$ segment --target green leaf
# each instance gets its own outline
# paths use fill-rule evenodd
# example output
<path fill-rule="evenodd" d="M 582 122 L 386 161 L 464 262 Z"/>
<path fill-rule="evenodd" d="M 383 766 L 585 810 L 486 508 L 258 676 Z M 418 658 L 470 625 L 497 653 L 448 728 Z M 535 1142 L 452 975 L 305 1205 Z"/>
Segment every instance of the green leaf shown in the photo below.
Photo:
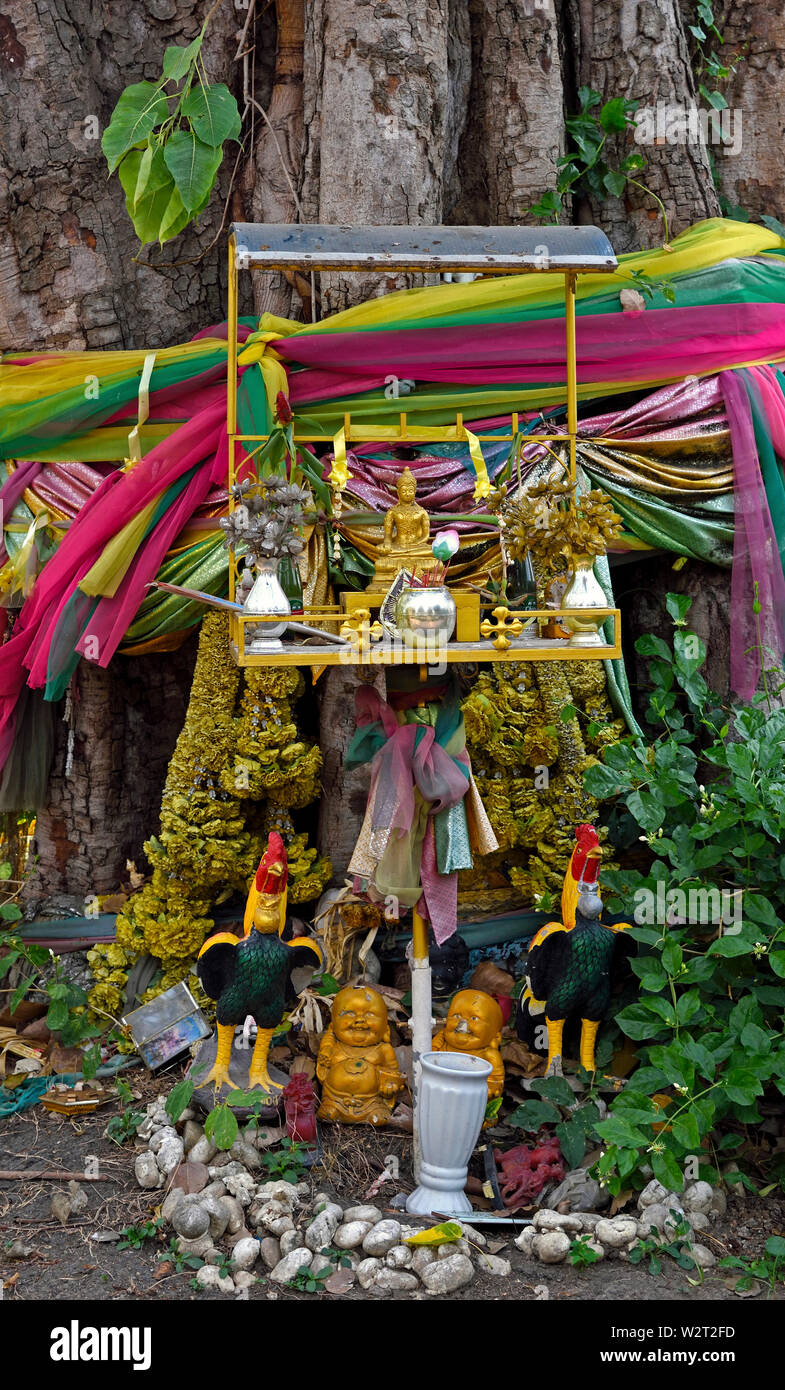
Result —
<path fill-rule="evenodd" d="M 215 1107 L 206 1118 L 205 1125 L 205 1133 L 208 1139 L 215 1143 L 219 1149 L 225 1151 L 231 1148 L 238 1135 L 238 1126 L 236 1117 L 228 1105 L 222 1104 Z"/>
<path fill-rule="evenodd" d="M 649 1140 L 644 1132 L 630 1122 L 624 1120 L 612 1112 L 606 1119 L 598 1123 L 595 1127 L 597 1134 L 608 1143 L 612 1143 L 627 1148 L 638 1148 L 648 1144 Z"/>
<path fill-rule="evenodd" d="M 765 1242 L 765 1252 L 778 1259 L 785 1257 L 785 1238 L 778 1236 L 772 1236 Z"/>
<path fill-rule="evenodd" d="M 676 626 L 680 627 L 684 625 L 687 614 L 691 605 L 691 601 L 690 596 L 670 593 L 666 597 L 666 610 Z"/>
<path fill-rule="evenodd" d="M 683 1187 L 683 1174 L 673 1154 L 667 1149 L 662 1153 L 651 1154 L 651 1164 L 654 1175 L 663 1185 L 671 1191 L 681 1191 Z"/>
<path fill-rule="evenodd" d="M 111 173 L 115 170 L 125 154 L 134 146 L 145 140 L 155 127 L 161 124 L 167 119 L 169 112 L 168 101 L 160 89 L 149 81 L 128 86 L 121 95 L 114 109 L 110 122 L 102 136 L 101 145 Z"/>
<path fill-rule="evenodd" d="M 22 918 L 22 912 L 17 903 L 13 902 L 7 902 L 0 905 L 0 918 L 6 921 L 16 921 Z"/>
<path fill-rule="evenodd" d="M 626 175 L 622 172 L 610 170 L 603 176 L 603 182 L 604 186 L 611 195 L 617 197 L 621 197 L 625 190 L 627 183 Z"/>
<path fill-rule="evenodd" d="M 242 122 L 235 98 L 223 83 L 207 87 L 193 86 L 181 106 L 181 114 L 188 118 L 196 136 L 208 146 L 218 148 L 227 139 L 238 139 Z"/>
<path fill-rule="evenodd" d="M 752 954 L 752 943 L 746 941 L 739 936 L 733 936 L 725 935 L 712 942 L 707 952 L 708 955 L 729 958 Z"/>
<path fill-rule="evenodd" d="M 562 1154 L 569 1168 L 573 1169 L 578 1167 L 586 1153 L 586 1134 L 583 1127 L 570 1120 L 556 1125 L 555 1132 L 559 1139 Z"/>
<path fill-rule="evenodd" d="M 12 875 L 12 865 L 6 861 L 1 863 L 0 864 L 0 881 L 4 881 L 10 879 Z"/>
<path fill-rule="evenodd" d="M 163 77 L 165 81 L 179 82 L 187 75 L 201 49 L 203 34 L 201 34 L 187 46 L 169 46 L 165 51 L 163 63 Z"/>
<path fill-rule="evenodd" d="M 700 1144 L 700 1135 L 697 1118 L 692 1112 L 688 1111 L 674 1117 L 672 1124 L 672 1130 L 675 1140 L 684 1147 L 685 1151 L 690 1152 L 697 1149 Z"/>
<path fill-rule="evenodd" d="M 46 1019 L 47 1027 L 53 1032 L 57 1032 L 63 1029 L 68 1022 L 68 1007 L 63 1001 L 55 1001 L 50 1006 L 46 1015 Z"/>
<path fill-rule="evenodd" d="M 164 160 L 172 176 L 184 208 L 191 214 L 205 203 L 214 185 L 221 158 L 221 149 L 217 150 L 199 140 L 192 134 L 183 130 L 175 130 L 167 141 L 164 150 Z"/>
<path fill-rule="evenodd" d="M 785 978 L 785 951 L 773 951 L 769 954 L 768 958 L 771 968 L 776 975 L 781 978 Z"/>
<path fill-rule="evenodd" d="M 135 202 L 139 172 L 143 157 L 143 151 L 132 150 L 119 165 L 118 176 L 126 196 L 126 209 L 132 221 L 137 237 L 142 245 L 158 241 L 163 217 L 167 210 L 174 189 L 174 182 L 165 164 L 162 151 L 158 150 L 154 153 L 144 190 L 139 200 Z M 183 226 L 188 217 L 185 213 Z"/>
<path fill-rule="evenodd" d="M 192 1098 L 194 1090 L 194 1082 L 187 1077 L 173 1087 L 165 1103 L 165 1110 L 172 1122 L 176 1123 Z"/>
<path fill-rule="evenodd" d="M 665 809 L 658 791 L 633 791 L 628 794 L 626 801 L 628 809 L 644 830 L 651 832 L 657 830 L 663 823 L 665 816 Z"/>
<path fill-rule="evenodd" d="M 566 1080 L 562 1077 L 536 1078 L 532 1083 L 533 1088 L 546 1100 L 562 1106 L 574 1106 L 576 1099 L 575 1094 Z"/>
<path fill-rule="evenodd" d="M 542 1101 L 526 1101 L 517 1107 L 509 1117 L 508 1122 L 512 1125 L 530 1132 L 537 1132 L 543 1125 L 560 1121 L 560 1113 L 551 1105 Z"/>

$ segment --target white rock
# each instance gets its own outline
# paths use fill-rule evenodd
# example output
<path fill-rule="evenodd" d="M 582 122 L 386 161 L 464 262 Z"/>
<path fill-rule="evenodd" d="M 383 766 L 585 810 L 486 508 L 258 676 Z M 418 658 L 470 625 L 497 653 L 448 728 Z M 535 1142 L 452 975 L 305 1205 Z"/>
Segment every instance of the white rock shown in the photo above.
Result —
<path fill-rule="evenodd" d="M 174 1216 L 172 1224 L 176 1232 L 187 1239 L 194 1240 L 208 1232 L 210 1227 L 210 1216 L 203 1206 L 198 1205 L 188 1206 L 181 1203 Z"/>
<path fill-rule="evenodd" d="M 485 1236 L 482 1232 L 463 1222 L 460 1222 L 461 1227 L 464 1237 L 476 1246 L 484 1247 L 488 1244 Z"/>
<path fill-rule="evenodd" d="M 301 1232 L 293 1226 L 292 1229 L 284 1231 L 279 1238 L 281 1257 L 285 1256 L 298 1247 L 302 1242 L 303 1238 Z"/>
<path fill-rule="evenodd" d="M 203 1126 L 192 1119 L 188 1119 L 184 1126 L 182 1135 L 185 1153 L 188 1154 L 193 1147 L 204 1135 L 204 1130 Z"/>
<path fill-rule="evenodd" d="M 500 1277 L 506 1277 L 510 1275 L 512 1271 L 512 1267 L 509 1260 L 494 1255 L 484 1254 L 478 1261 L 478 1269 L 484 1273 Z"/>
<path fill-rule="evenodd" d="M 252 1237 L 244 1237 L 235 1243 L 232 1249 L 231 1256 L 234 1265 L 237 1269 L 246 1271 L 251 1270 L 259 1257 L 260 1249 L 260 1242 Z"/>
<path fill-rule="evenodd" d="M 422 1275 L 423 1270 L 429 1265 L 437 1261 L 435 1251 L 432 1247 L 414 1247 L 412 1257 L 412 1268 L 417 1274 Z"/>
<path fill-rule="evenodd" d="M 161 1147 L 167 1140 L 179 1138 L 174 1127 L 167 1123 L 167 1125 L 155 1131 L 150 1140 L 149 1145 L 149 1150 L 157 1154 Z"/>
<path fill-rule="evenodd" d="M 357 1221 L 361 1221 L 374 1224 L 383 1220 L 383 1213 L 379 1209 L 372 1205 L 364 1205 L 360 1204 L 347 1208 L 343 1214 L 344 1222 L 349 1223 Z"/>
<path fill-rule="evenodd" d="M 226 1233 L 230 1234 L 234 1234 L 242 1228 L 244 1224 L 244 1213 L 242 1207 L 235 1197 L 227 1195 L 220 1198 L 221 1205 L 228 1215 L 228 1219 L 226 1227 Z"/>
<path fill-rule="evenodd" d="M 136 1137 L 146 1143 L 155 1132 L 155 1127 L 151 1118 L 148 1116 L 141 1122 L 136 1131 Z"/>
<path fill-rule="evenodd" d="M 211 1178 L 225 1183 L 229 1176 L 239 1176 L 248 1177 L 243 1167 L 239 1162 L 230 1159 L 227 1152 L 217 1153 L 214 1163 L 208 1165 L 208 1173 Z"/>
<path fill-rule="evenodd" d="M 639 1209 L 656 1204 L 661 1205 L 666 1202 L 672 1196 L 664 1186 L 656 1179 L 652 1179 L 643 1189 L 639 1195 L 638 1200 L 638 1205 Z"/>
<path fill-rule="evenodd" d="M 233 1293 L 235 1287 L 232 1278 L 228 1276 L 221 1276 L 219 1269 L 211 1265 L 204 1265 L 197 1273 L 196 1278 L 201 1287 L 208 1289 L 214 1289 L 224 1293 Z"/>
<path fill-rule="evenodd" d="M 711 1224 L 709 1215 L 699 1211 L 691 1211 L 689 1217 L 690 1223 L 692 1227 L 693 1231 L 700 1231 L 708 1229 Z"/>
<path fill-rule="evenodd" d="M 192 1240 L 182 1237 L 178 1237 L 177 1242 L 177 1249 L 180 1254 L 196 1256 L 202 1258 L 206 1258 L 207 1252 L 213 1249 L 212 1239 L 208 1232 L 196 1239 Z"/>
<path fill-rule="evenodd" d="M 135 1175 L 140 1188 L 151 1189 L 161 1186 L 164 1180 L 163 1175 L 158 1165 L 155 1155 L 150 1152 L 146 1151 L 136 1156 L 134 1167 Z"/>
<path fill-rule="evenodd" d="M 255 1186 L 253 1178 L 245 1172 L 231 1174 L 222 1179 L 228 1192 L 235 1197 L 242 1207 L 249 1206 L 254 1196 Z"/>
<path fill-rule="evenodd" d="M 407 1269 L 413 1266 L 413 1253 L 411 1248 L 405 1245 L 400 1244 L 392 1247 L 386 1252 L 385 1259 L 385 1263 L 388 1268 L 397 1269 Z"/>
<path fill-rule="evenodd" d="M 192 1162 L 198 1162 L 206 1165 L 210 1165 L 218 1152 L 216 1145 L 203 1134 L 194 1144 L 188 1152 L 188 1159 Z"/>
<path fill-rule="evenodd" d="M 594 1235 L 595 1239 L 605 1246 L 615 1249 L 621 1249 L 637 1236 L 637 1222 L 634 1217 L 620 1216 L 611 1218 L 600 1219 L 595 1226 Z"/>
<path fill-rule="evenodd" d="M 445 1242 L 437 1247 L 437 1260 L 443 1260 L 449 1258 L 454 1254 L 460 1253 L 470 1257 L 471 1248 L 468 1242 L 464 1238 L 460 1238 L 450 1242 Z"/>
<path fill-rule="evenodd" d="M 233 1208 L 229 1206 L 229 1202 L 233 1202 L 238 1209 L 243 1212 L 234 1198 L 219 1198 L 210 1196 L 203 1200 L 202 1204 L 209 1217 L 211 1235 L 214 1240 L 218 1240 L 226 1233 Z"/>
<path fill-rule="evenodd" d="M 262 1260 L 268 1270 L 272 1270 L 280 1261 L 282 1257 L 279 1243 L 277 1239 L 267 1234 L 261 1241 L 260 1247 Z"/>
<path fill-rule="evenodd" d="M 533 1239 L 531 1249 L 535 1256 L 546 1264 L 556 1264 L 561 1263 L 566 1259 L 571 1243 L 570 1237 L 564 1229 L 538 1232 Z"/>
<path fill-rule="evenodd" d="M 319 1253 L 315 1253 L 310 1267 L 312 1274 L 318 1274 L 323 1270 L 329 1268 L 332 1272 L 335 1268 L 334 1263 L 330 1258 Z"/>
<path fill-rule="evenodd" d="M 233 1276 L 235 1287 L 239 1289 L 246 1289 L 257 1283 L 257 1277 L 248 1270 L 240 1269 L 235 1272 Z"/>
<path fill-rule="evenodd" d="M 261 1166 L 261 1161 L 256 1147 L 243 1138 L 238 1138 L 232 1145 L 230 1151 L 231 1157 L 242 1164 L 248 1171 L 257 1171 Z"/>
<path fill-rule="evenodd" d="M 184 1156 L 183 1143 L 181 1138 L 176 1133 L 173 1137 L 167 1138 L 159 1148 L 155 1156 L 158 1166 L 162 1173 L 168 1176 L 180 1165 Z"/>
<path fill-rule="evenodd" d="M 306 1245 L 314 1251 L 320 1250 L 331 1243 L 335 1233 L 341 1223 L 343 1214 L 341 1208 L 336 1204 L 328 1204 L 311 1222 L 306 1229 L 304 1240 Z"/>
<path fill-rule="evenodd" d="M 374 1224 L 365 1236 L 362 1242 L 362 1249 L 370 1256 L 383 1256 L 394 1246 L 400 1243 L 402 1231 L 400 1222 L 393 1219 L 384 1219 Z"/>
<path fill-rule="evenodd" d="M 206 1185 L 199 1194 L 200 1198 L 205 1198 L 209 1196 L 217 1197 L 226 1195 L 226 1189 L 224 1183 L 216 1179 Z"/>
<path fill-rule="evenodd" d="M 514 1243 L 516 1247 L 528 1256 L 532 1254 L 532 1245 L 537 1233 L 533 1226 L 526 1226 L 519 1235 L 515 1238 Z"/>
<path fill-rule="evenodd" d="M 374 1278 L 372 1288 L 385 1292 L 410 1292 L 416 1290 L 419 1286 L 417 1276 L 404 1270 L 381 1267 Z"/>
<path fill-rule="evenodd" d="M 376 1275 L 380 1272 L 383 1267 L 380 1259 L 374 1257 L 370 1257 L 360 1262 L 357 1267 L 356 1272 L 359 1283 L 363 1289 L 369 1289 L 374 1282 Z"/>
<path fill-rule="evenodd" d="M 276 1201 L 283 1205 L 290 1212 L 300 1205 L 300 1198 L 296 1185 L 277 1180 L 264 1183 L 258 1187 L 258 1196 L 266 1200 Z"/>
<path fill-rule="evenodd" d="M 543 1209 L 536 1212 L 532 1222 L 536 1231 L 554 1231 L 579 1232 L 582 1228 L 582 1221 L 576 1213 L 563 1214 L 547 1209 Z"/>
<path fill-rule="evenodd" d="M 683 1219 L 683 1213 L 671 1203 L 669 1207 L 656 1203 L 648 1206 L 642 1211 L 637 1227 L 638 1234 L 644 1238 L 650 1236 L 652 1227 L 669 1239 L 675 1234 L 676 1227 Z M 676 1214 L 672 1216 L 672 1209 Z"/>
<path fill-rule="evenodd" d="M 310 1267 L 313 1259 L 313 1252 L 306 1247 L 301 1246 L 296 1248 L 287 1255 L 283 1257 L 271 1272 L 269 1277 L 272 1282 L 285 1284 L 295 1277 L 299 1270 L 304 1267 Z"/>
<path fill-rule="evenodd" d="M 424 1268 L 421 1275 L 423 1283 L 430 1293 L 442 1294 L 452 1292 L 467 1285 L 474 1276 L 474 1269 L 471 1259 L 463 1253 L 457 1253 L 444 1260 L 438 1260 Z"/>
<path fill-rule="evenodd" d="M 698 1180 L 686 1185 L 683 1197 L 683 1207 L 688 1212 L 694 1212 L 707 1213 L 711 1208 L 714 1195 L 714 1190 L 708 1182 Z"/>
<path fill-rule="evenodd" d="M 354 1249 L 362 1244 L 371 1227 L 371 1221 L 358 1219 L 343 1223 L 336 1230 L 333 1240 L 334 1245 L 340 1249 Z"/>
<path fill-rule="evenodd" d="M 701 1268 L 706 1269 L 710 1268 L 716 1264 L 716 1257 L 708 1248 L 701 1244 L 693 1244 L 690 1251 L 697 1265 Z"/>
<path fill-rule="evenodd" d="M 161 1212 L 163 1219 L 166 1224 L 171 1224 L 174 1214 L 184 1195 L 183 1190 L 179 1187 L 173 1187 L 162 1202 Z"/>
<path fill-rule="evenodd" d="M 606 1258 L 607 1252 L 604 1246 L 597 1240 L 593 1238 L 589 1238 L 585 1242 L 586 1247 L 594 1252 L 598 1256 L 598 1260 L 594 1262 L 595 1264 Z M 636 1239 L 630 1242 L 627 1248 L 627 1252 L 637 1244 L 637 1236 Z"/>

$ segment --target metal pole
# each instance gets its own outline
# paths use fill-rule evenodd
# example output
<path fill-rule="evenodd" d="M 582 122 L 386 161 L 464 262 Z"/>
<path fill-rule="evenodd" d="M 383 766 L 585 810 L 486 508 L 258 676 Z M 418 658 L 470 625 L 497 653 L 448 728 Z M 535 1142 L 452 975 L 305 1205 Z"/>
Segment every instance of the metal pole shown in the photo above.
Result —
<path fill-rule="evenodd" d="M 234 237 L 230 235 L 228 248 L 227 363 L 227 425 L 229 460 L 229 510 L 233 510 L 232 490 L 235 479 L 235 440 L 237 424 L 237 371 L 238 287 L 238 278 Z M 229 599 L 235 601 L 235 572 L 234 553 L 230 554 L 229 574 Z"/>
<path fill-rule="evenodd" d="M 567 416 L 569 443 L 570 479 L 574 488 L 576 481 L 577 458 L 576 453 L 577 425 L 577 370 L 576 347 L 575 298 L 575 276 L 568 273 L 565 277 L 565 311 L 567 386 Z"/>
<path fill-rule="evenodd" d="M 413 911 L 412 944 L 412 1020 L 413 1080 L 413 1156 L 415 1181 L 419 1183 L 420 1153 L 418 1111 L 421 1068 L 420 1057 L 432 1049 L 432 1007 L 431 970 L 429 961 L 427 924 L 415 907 Z"/>

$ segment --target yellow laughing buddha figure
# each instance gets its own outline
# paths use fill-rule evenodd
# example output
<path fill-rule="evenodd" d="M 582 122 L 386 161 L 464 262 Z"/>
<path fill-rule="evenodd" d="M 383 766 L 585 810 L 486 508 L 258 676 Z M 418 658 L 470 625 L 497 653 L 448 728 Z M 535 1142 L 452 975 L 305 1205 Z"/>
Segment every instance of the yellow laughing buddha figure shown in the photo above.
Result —
<path fill-rule="evenodd" d="M 366 986 L 344 988 L 336 996 L 333 1007 L 332 1021 L 321 1042 L 317 1065 L 317 1076 L 322 1085 L 322 1102 L 318 1113 L 321 1120 L 382 1125 L 389 1120 L 398 1093 L 405 1084 L 391 1045 L 386 1006 L 381 994 Z"/>
<path fill-rule="evenodd" d="M 504 1069 L 500 1049 L 503 1020 L 501 1009 L 493 997 L 481 990 L 465 989 L 456 994 L 451 1003 L 444 1027 L 434 1038 L 432 1046 L 435 1051 L 461 1052 L 482 1058 L 491 1064 L 492 1071 L 488 1081 L 489 1100 L 503 1095 Z"/>

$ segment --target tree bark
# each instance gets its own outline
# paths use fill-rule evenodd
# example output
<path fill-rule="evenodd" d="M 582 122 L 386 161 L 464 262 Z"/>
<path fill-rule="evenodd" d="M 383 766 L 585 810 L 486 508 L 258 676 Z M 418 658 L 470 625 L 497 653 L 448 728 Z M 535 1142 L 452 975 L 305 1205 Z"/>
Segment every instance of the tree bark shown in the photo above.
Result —
<path fill-rule="evenodd" d="M 576 43 L 575 86 L 588 85 L 597 90 L 605 101 L 615 97 L 639 100 L 642 105 L 635 119 L 641 119 L 643 107 L 685 111 L 696 104 L 695 87 L 678 0 L 571 0 L 571 14 Z M 608 155 L 620 161 L 632 152 L 641 151 L 647 163 L 639 178 L 665 205 L 671 238 L 699 219 L 719 215 L 719 205 L 705 146 L 698 144 L 636 143 L 632 135 L 611 137 L 607 144 Z M 617 253 L 653 246 L 664 241 L 665 231 L 660 209 L 650 195 L 629 184 L 623 199 L 588 200 L 588 215 L 605 230 Z"/>
<path fill-rule="evenodd" d="M 761 0 L 728 0 L 718 6 L 717 26 L 726 41 L 720 50 L 723 55 L 743 54 L 732 78 L 720 88 L 728 104 L 726 142 L 711 144 L 722 192 L 733 206 L 739 206 L 756 218 L 765 213 L 785 221 L 785 164 L 783 160 L 783 141 L 785 137 L 785 9 L 780 5 L 763 4 Z"/>
<path fill-rule="evenodd" d="M 120 94 L 129 83 L 158 78 L 166 45 L 188 43 L 198 32 L 205 14 L 203 0 L 129 0 L 108 6 L 95 0 L 53 0 L 36 6 L 25 0 L 7 0 L 0 22 L 0 88 L 4 115 L 0 127 L 0 348 L 95 349 L 164 346 L 187 339 L 201 328 L 225 318 L 225 257 L 221 248 L 199 258 L 218 235 L 233 159 L 224 160 L 219 186 L 198 227 L 165 248 L 148 248 L 141 256 L 117 177 L 109 179 L 99 140 Z M 217 11 L 209 27 L 203 51 L 210 79 L 234 84 L 237 16 L 230 4 Z M 143 261 L 162 262 L 157 271 Z"/>
<path fill-rule="evenodd" d="M 460 170 L 462 197 L 452 221 L 494 225 L 537 222 L 528 209 L 556 185 L 558 160 L 564 152 L 564 98 L 557 15 L 553 5 L 535 7 L 534 0 L 470 0 L 472 55 L 472 83 L 467 124 L 461 149 Z"/>
<path fill-rule="evenodd" d="M 76 673 L 76 697 L 73 701 L 73 766 L 67 774 L 68 728 L 63 720 L 59 725 L 48 806 L 37 817 L 33 847 L 35 870 L 24 891 L 28 901 L 63 895 L 82 912 L 92 896 L 114 891 L 126 876 L 126 859 L 142 864 L 142 844 L 157 826 L 162 789 L 171 755 L 185 718 L 196 651 L 196 638 L 191 638 L 176 652 L 115 659 L 106 670 L 82 661 Z"/>
<path fill-rule="evenodd" d="M 442 221 L 444 169 L 449 147 L 448 124 L 451 110 L 447 39 L 449 0 L 398 0 L 394 5 L 373 7 L 362 0 L 313 0 L 306 14 L 304 96 L 305 154 L 301 197 L 305 221 L 332 224 L 438 224 Z M 411 277 L 351 273 L 321 275 L 322 316 L 415 280 Z"/>

